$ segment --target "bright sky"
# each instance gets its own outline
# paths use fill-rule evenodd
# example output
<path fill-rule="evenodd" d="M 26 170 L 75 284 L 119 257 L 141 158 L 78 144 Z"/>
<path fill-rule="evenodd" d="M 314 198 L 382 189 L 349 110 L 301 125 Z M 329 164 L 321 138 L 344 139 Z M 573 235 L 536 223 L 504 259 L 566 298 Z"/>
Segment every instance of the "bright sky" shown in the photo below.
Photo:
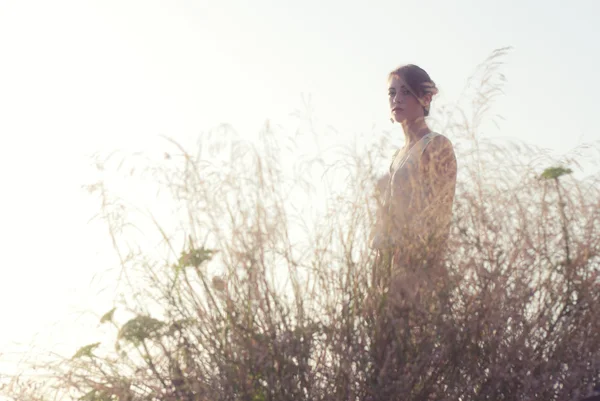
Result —
<path fill-rule="evenodd" d="M 292 111 L 302 108 L 302 94 L 310 94 L 319 119 L 351 137 L 355 133 L 388 128 L 386 73 L 402 63 L 416 63 L 427 70 L 440 89 L 442 101 L 456 100 L 472 70 L 496 48 L 514 46 L 503 69 L 507 79 L 506 94 L 493 109 L 506 119 L 494 135 L 509 136 L 563 153 L 580 143 L 600 139 L 595 120 L 600 89 L 597 71 L 600 64 L 600 37 L 596 20 L 600 13 L 600 2 L 579 0 L 568 3 L 556 0 L 473 1 L 427 1 L 375 0 L 368 2 L 305 0 L 300 2 L 248 0 L 97 0 L 0 0 L 0 181 L 1 185 L 0 230 L 3 268 L 0 278 L 0 352 L 7 352 L 14 342 L 30 342 L 35 333 L 43 333 L 53 322 L 73 322 L 75 310 L 108 308 L 89 288 L 94 274 L 115 265 L 103 226 L 86 224 L 96 210 L 96 203 L 79 188 L 95 179 L 88 158 L 93 151 L 130 150 L 155 150 L 167 144 L 157 136 L 166 135 L 191 144 L 198 134 L 222 123 L 231 123 L 241 135 L 254 135 L 267 118 L 286 124 Z M 69 335 L 79 346 L 75 326 Z M 52 341 L 41 334 L 36 341 Z"/>

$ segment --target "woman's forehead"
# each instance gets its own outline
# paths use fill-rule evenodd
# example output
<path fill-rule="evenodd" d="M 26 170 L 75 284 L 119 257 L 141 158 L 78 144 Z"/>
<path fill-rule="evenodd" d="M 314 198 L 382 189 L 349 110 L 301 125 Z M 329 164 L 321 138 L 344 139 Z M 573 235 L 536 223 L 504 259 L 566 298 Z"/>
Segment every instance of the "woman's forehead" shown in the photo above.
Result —
<path fill-rule="evenodd" d="M 404 87 L 408 89 L 408 87 L 403 79 L 398 75 L 394 74 L 390 78 L 388 82 L 390 88 L 400 88 Z"/>

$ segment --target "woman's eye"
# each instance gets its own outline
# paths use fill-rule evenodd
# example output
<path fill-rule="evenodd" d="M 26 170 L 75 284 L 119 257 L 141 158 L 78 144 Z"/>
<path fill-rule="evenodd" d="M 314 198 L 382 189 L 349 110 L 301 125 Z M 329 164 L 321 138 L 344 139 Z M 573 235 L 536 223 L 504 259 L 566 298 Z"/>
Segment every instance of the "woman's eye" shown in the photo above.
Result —
<path fill-rule="evenodd" d="M 410 92 L 408 90 L 404 89 L 402 92 L 403 95 L 408 95 Z"/>
<path fill-rule="evenodd" d="M 396 94 L 393 92 L 389 92 L 388 94 L 389 96 L 393 96 Z"/>

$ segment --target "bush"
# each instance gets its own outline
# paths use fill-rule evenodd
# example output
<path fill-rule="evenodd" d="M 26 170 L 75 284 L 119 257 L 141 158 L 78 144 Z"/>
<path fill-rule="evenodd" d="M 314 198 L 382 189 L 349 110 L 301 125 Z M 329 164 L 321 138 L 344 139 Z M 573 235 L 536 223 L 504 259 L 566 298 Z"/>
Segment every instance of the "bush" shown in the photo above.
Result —
<path fill-rule="evenodd" d="M 476 90 L 467 120 L 464 109 L 445 109 L 435 127 L 454 141 L 460 166 L 449 247 L 443 271 L 409 269 L 401 279 L 402 296 L 370 283 L 375 254 L 366 246 L 377 200 L 371 195 L 378 178 L 379 164 L 391 152 L 389 132 L 382 141 L 358 143 L 324 152 L 316 145 L 312 155 L 298 156 L 298 148 L 311 138 L 303 132 L 294 147 L 274 127 L 266 126 L 257 147 L 236 138 L 228 127 L 221 128 L 219 139 L 204 138 L 195 156 L 172 141 L 175 150 L 156 166 L 143 171 L 168 191 L 168 203 L 177 206 L 164 224 L 154 215 L 146 216 L 162 239 L 160 247 L 145 249 L 130 247 L 132 220 L 145 234 L 136 209 L 113 197 L 105 181 L 89 187 L 102 201 L 102 212 L 123 263 L 123 285 L 130 293 L 100 320 L 114 329 L 114 344 L 93 343 L 82 347 L 73 357 L 44 365 L 49 378 L 33 382 L 17 377 L 3 387 L 6 394 L 16 400 L 66 399 L 135 401 L 148 400 L 572 400 L 583 398 L 600 379 L 599 266 L 600 244 L 600 188 L 595 177 L 576 179 L 569 168 L 570 159 L 552 160 L 536 149 L 522 145 L 501 146 L 476 135 L 492 102 L 500 92 L 503 78 L 498 69 L 506 49 L 499 49 L 476 70 L 470 83 Z"/>

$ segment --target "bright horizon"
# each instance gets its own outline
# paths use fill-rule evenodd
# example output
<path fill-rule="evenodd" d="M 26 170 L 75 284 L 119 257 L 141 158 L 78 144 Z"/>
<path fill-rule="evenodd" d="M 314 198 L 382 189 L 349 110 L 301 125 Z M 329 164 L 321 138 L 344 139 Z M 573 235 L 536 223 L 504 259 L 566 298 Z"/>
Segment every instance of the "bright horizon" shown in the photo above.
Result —
<path fill-rule="evenodd" d="M 199 135 L 224 122 L 232 125 L 242 137 L 255 136 L 267 119 L 291 129 L 295 126 L 291 113 L 302 108 L 302 97 L 310 95 L 317 119 L 323 127 L 333 126 L 343 138 L 393 128 L 402 142 L 400 127 L 390 125 L 385 82 L 388 71 L 406 62 L 423 66 L 441 90 L 433 105 L 456 101 L 471 73 L 496 48 L 513 46 L 501 69 L 507 79 L 505 94 L 493 105 L 492 112 L 503 117 L 499 130 L 490 124 L 483 135 L 507 137 L 543 147 L 559 156 L 583 143 L 600 140 L 594 120 L 600 83 L 595 77 L 600 61 L 600 40 L 594 16 L 600 15 L 600 3 L 580 0 L 566 7 L 555 1 L 505 2 L 491 6 L 474 1 L 442 2 L 377 1 L 367 6 L 334 0 L 325 5 L 316 0 L 286 4 L 273 1 L 204 1 L 90 1 L 58 0 L 54 2 L 3 0 L 0 5 L 0 179 L 4 186 L 0 215 L 4 270 L 0 283 L 3 329 L 0 335 L 0 362 L 17 342 L 36 342 L 47 345 L 59 340 L 59 335 L 45 337 L 55 321 L 74 330 L 68 337 L 74 349 L 86 342 L 95 328 L 78 329 L 78 311 L 90 309 L 100 314 L 110 308 L 105 298 L 88 293 L 95 274 L 117 266 L 104 226 L 86 223 L 97 210 L 95 200 L 80 189 L 95 180 L 90 154 L 117 150 L 160 153 L 167 143 L 158 136 L 165 135 L 192 146 Z"/>

